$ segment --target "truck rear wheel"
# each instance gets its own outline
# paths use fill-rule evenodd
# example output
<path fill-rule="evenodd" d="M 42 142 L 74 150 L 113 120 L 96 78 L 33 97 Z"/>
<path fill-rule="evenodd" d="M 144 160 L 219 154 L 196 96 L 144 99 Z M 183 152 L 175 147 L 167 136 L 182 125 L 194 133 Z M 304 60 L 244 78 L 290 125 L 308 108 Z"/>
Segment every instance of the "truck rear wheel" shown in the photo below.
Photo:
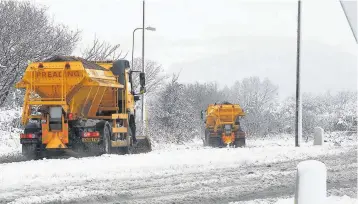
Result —
<path fill-rule="evenodd" d="M 208 140 L 208 145 L 212 147 L 220 147 L 221 145 L 221 138 L 219 137 L 210 137 L 209 135 Z"/>
<path fill-rule="evenodd" d="M 103 136 L 103 140 L 104 152 L 106 154 L 110 154 L 111 152 L 111 135 L 109 127 L 110 126 L 106 124 L 103 131 L 104 132 Z"/>
<path fill-rule="evenodd" d="M 208 131 L 206 129 L 205 133 L 204 146 L 210 146 L 210 135 Z"/>
<path fill-rule="evenodd" d="M 101 142 L 99 147 L 100 151 L 100 154 L 110 154 L 111 152 L 111 133 L 109 123 L 105 121 L 101 121 L 100 123 L 96 124 L 96 128 L 98 128 L 102 137 L 102 142 Z"/>
<path fill-rule="evenodd" d="M 22 146 L 22 155 L 28 160 L 40 159 L 40 152 L 38 152 L 37 146 L 38 140 L 36 139 L 31 139 L 34 140 L 30 143 L 23 143 Z M 41 128 L 39 124 L 37 123 L 28 123 L 25 128 L 24 130 L 24 134 L 38 134 L 41 130 Z M 41 151 L 40 149 L 39 151 Z"/>
<path fill-rule="evenodd" d="M 38 156 L 36 144 L 22 144 L 22 155 L 28 160 L 33 160 L 38 158 Z"/>

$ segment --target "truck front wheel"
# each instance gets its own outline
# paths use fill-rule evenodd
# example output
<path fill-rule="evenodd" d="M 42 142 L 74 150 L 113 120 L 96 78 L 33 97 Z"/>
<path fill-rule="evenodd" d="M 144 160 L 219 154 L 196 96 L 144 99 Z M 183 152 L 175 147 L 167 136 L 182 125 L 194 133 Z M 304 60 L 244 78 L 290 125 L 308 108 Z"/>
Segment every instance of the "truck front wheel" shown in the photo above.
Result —
<path fill-rule="evenodd" d="M 100 131 L 101 138 L 101 142 L 99 147 L 100 151 L 100 154 L 111 154 L 111 134 L 110 127 L 109 123 L 105 121 L 101 121 L 101 122 L 96 124 L 96 128 Z"/>
<path fill-rule="evenodd" d="M 133 152 L 133 141 L 132 132 L 131 128 L 128 128 L 127 137 L 127 142 L 129 143 L 128 146 L 124 147 L 123 146 L 124 154 L 132 154 Z"/>

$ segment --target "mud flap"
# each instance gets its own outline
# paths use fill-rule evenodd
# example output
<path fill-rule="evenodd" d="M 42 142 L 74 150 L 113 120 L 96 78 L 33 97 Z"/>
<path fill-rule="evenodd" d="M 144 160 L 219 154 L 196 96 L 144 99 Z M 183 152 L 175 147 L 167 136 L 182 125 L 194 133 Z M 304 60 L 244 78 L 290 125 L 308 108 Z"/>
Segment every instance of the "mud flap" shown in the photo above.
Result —
<path fill-rule="evenodd" d="M 51 139 L 49 143 L 46 145 L 46 149 L 64 149 L 68 147 L 64 144 L 63 143 L 57 134 L 54 134 Z"/>

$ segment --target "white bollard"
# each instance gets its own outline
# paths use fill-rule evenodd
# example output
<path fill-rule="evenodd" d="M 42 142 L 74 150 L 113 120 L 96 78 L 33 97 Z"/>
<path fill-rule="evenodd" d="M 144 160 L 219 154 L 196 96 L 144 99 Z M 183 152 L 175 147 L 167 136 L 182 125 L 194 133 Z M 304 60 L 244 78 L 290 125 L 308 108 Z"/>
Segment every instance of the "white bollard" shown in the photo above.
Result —
<path fill-rule="evenodd" d="M 313 160 L 309 160 L 301 162 L 297 165 L 296 183 L 295 196 L 295 204 L 321 204 L 325 203 L 326 199 L 326 179 L 327 173 L 325 164 L 319 161 Z"/>
<path fill-rule="evenodd" d="M 324 132 L 323 128 L 319 127 L 315 127 L 314 130 L 314 144 L 312 145 L 323 145 L 324 141 Z"/>

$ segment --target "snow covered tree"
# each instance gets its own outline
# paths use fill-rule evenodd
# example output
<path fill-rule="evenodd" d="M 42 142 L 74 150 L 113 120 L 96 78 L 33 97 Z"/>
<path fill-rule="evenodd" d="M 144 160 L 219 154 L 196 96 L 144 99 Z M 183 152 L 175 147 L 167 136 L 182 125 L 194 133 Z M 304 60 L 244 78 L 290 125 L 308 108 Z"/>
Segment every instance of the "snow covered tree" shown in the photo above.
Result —
<path fill-rule="evenodd" d="M 192 107 L 192 102 L 193 102 L 190 98 L 186 97 L 185 86 L 177 81 L 178 79 L 178 75 L 174 75 L 172 79 L 158 95 L 157 99 L 153 101 L 148 112 L 150 117 L 148 122 L 151 129 L 149 132 L 152 138 L 156 141 L 163 141 L 171 143 L 181 143 L 189 141 L 193 139 L 198 133 L 196 124 L 192 122 L 196 113 Z"/>
<path fill-rule="evenodd" d="M 69 30 L 65 25 L 56 25 L 51 22 L 46 14 L 46 9 L 32 4 L 26 1 L 0 1 L 0 73 L 0 105 L 4 105 L 6 99 L 13 89 L 12 88 L 14 84 L 21 77 L 28 62 L 29 61 L 34 61 L 43 59 L 56 54 L 71 54 L 79 38 L 79 32 Z"/>
<path fill-rule="evenodd" d="M 327 93 L 321 94 L 304 93 L 302 96 L 302 126 L 304 135 L 308 135 L 312 134 L 314 127 L 322 127 L 326 132 L 337 131 L 346 131 L 351 129 L 356 124 L 357 106 L 356 108 L 357 100 L 357 92 L 350 92 L 345 91 L 334 94 Z M 280 117 L 279 122 L 285 126 L 284 132 L 293 133 L 295 126 L 295 97 L 290 97 L 280 103 Z"/>
<path fill-rule="evenodd" d="M 257 77 L 244 78 L 241 82 L 236 82 L 231 89 L 234 94 L 235 102 L 240 104 L 243 108 L 246 114 L 243 120 L 243 126 L 249 134 L 255 134 L 264 135 L 269 133 L 275 128 L 271 122 L 273 121 L 273 116 L 270 114 L 272 109 L 276 107 L 277 103 L 278 87 L 275 85 L 267 78 L 262 81 Z"/>
<path fill-rule="evenodd" d="M 333 94 L 328 93 L 319 95 L 305 94 L 303 97 L 303 129 L 307 132 L 312 132 L 314 126 L 319 126 L 323 128 L 327 131 L 344 131 L 350 129 L 355 118 L 357 113 L 357 106 L 356 108 L 357 100 L 357 92 L 342 91 L 332 95 Z"/>
<path fill-rule="evenodd" d="M 227 93 L 226 91 L 220 90 L 216 82 L 210 82 L 199 84 L 201 83 L 195 82 L 197 83 L 186 85 L 186 93 L 187 97 L 192 99 L 194 108 L 198 110 L 200 112 L 201 110 L 205 110 L 209 104 L 219 103 L 228 100 Z M 200 117 L 200 113 L 198 116 Z"/>

